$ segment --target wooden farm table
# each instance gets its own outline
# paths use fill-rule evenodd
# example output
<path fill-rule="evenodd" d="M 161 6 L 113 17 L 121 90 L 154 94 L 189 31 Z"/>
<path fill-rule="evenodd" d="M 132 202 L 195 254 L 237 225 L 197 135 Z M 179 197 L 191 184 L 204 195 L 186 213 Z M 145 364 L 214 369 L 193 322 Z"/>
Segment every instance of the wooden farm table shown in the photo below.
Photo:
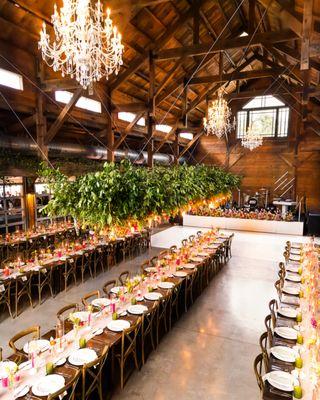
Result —
<path fill-rule="evenodd" d="M 87 342 L 87 347 L 94 349 L 99 357 L 106 344 L 110 350 L 120 342 L 123 333 L 119 333 L 111 331 L 106 326 L 112 319 L 111 311 L 104 311 L 93 313 L 91 326 L 83 328 L 83 336 L 86 332 Z M 59 355 L 52 356 L 49 351 L 42 353 L 39 357 L 42 363 L 42 368 L 38 369 L 36 374 L 29 369 L 21 371 L 21 382 L 19 388 L 26 385 L 30 386 L 30 392 L 21 399 L 37 400 L 40 399 L 32 394 L 31 387 L 40 377 L 45 375 L 45 364 L 48 362 L 54 362 L 63 357 L 68 357 L 77 347 L 76 340 L 64 349 L 63 353 L 59 353 Z M 218 250 L 224 247 L 229 238 L 225 238 L 217 243 L 217 248 L 212 250 L 205 250 L 210 254 L 200 262 L 193 262 L 195 268 L 191 270 L 182 268 L 180 270 L 186 273 L 186 277 L 181 278 L 173 276 L 170 272 L 166 277 L 166 281 L 174 282 L 174 288 L 167 290 L 157 288 L 156 291 L 162 294 L 164 301 L 169 293 L 179 286 L 184 284 L 193 274 L 197 274 L 201 277 L 202 274 L 206 274 L 206 270 L 205 266 L 214 259 Z M 67 361 L 63 366 L 54 368 L 54 372 L 65 377 L 66 383 L 76 375 L 77 371 L 82 367 L 76 367 L 72 365 Z M 161 300 L 155 301 L 144 300 L 138 303 L 148 307 L 147 315 L 151 310 L 156 302 L 158 308 Z M 0 394 L 1 400 L 12 400 L 12 393 L 0 387 Z M 140 317 L 128 314 L 119 318 L 129 321 L 131 325 Z M 66 339 L 74 337 L 75 333 L 74 329 L 70 329 L 65 335 Z M 55 336 L 55 330 L 51 330 L 42 337 L 48 339 Z M 116 311 L 120 314 L 130 305 L 130 301 L 122 305 L 122 309 Z M 147 287 L 143 287 L 141 293 L 143 297 L 148 292 Z M 99 328 L 103 329 L 103 333 L 95 336 L 94 333 Z M 16 361 L 19 357 L 14 354 L 9 358 Z M 27 360 L 27 357 L 23 357 L 19 362 Z M 178 291 L 183 295 L 183 291 Z"/>

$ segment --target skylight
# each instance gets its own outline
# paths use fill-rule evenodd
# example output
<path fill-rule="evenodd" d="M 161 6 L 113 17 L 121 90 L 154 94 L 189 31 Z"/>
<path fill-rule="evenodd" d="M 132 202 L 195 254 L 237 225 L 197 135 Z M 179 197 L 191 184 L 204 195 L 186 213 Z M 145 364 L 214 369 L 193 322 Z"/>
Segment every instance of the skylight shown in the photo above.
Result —
<path fill-rule="evenodd" d="M 102 113 L 101 107 L 101 103 L 98 101 L 85 97 L 82 96 L 76 103 L 76 107 L 94 112 L 98 113 Z M 66 91 L 56 91 L 55 94 L 55 98 L 56 100 L 65 104 L 69 103 L 73 95 L 73 93 Z"/>
<path fill-rule="evenodd" d="M 240 35 L 240 37 L 243 37 L 248 36 L 248 33 L 245 31 L 243 31 Z"/>
<path fill-rule="evenodd" d="M 13 72 L 0 68 L 0 85 L 19 90 L 23 90 L 23 80 L 22 76 Z"/>
<path fill-rule="evenodd" d="M 182 138 L 189 140 L 192 140 L 193 138 L 193 133 L 189 132 L 181 132 L 179 136 Z"/>
<path fill-rule="evenodd" d="M 129 112 L 119 112 L 118 115 L 118 119 L 129 122 L 129 123 L 133 121 L 136 117 L 136 114 Z M 137 125 L 144 126 L 145 126 L 145 118 L 141 117 L 137 122 Z"/>
<path fill-rule="evenodd" d="M 168 133 L 172 130 L 172 127 L 168 125 L 163 124 L 159 124 L 155 126 L 155 128 L 156 130 L 161 132 Z"/>

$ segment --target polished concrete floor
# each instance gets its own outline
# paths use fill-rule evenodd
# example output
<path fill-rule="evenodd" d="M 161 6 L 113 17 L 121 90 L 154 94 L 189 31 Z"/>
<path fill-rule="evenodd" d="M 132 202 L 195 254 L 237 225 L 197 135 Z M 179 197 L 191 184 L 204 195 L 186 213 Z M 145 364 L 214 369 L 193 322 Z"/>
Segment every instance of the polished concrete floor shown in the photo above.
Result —
<path fill-rule="evenodd" d="M 164 338 L 156 351 L 152 353 L 144 367 L 132 375 L 123 391 L 119 391 L 113 398 L 117 400 L 129 399 L 146 400 L 192 400 L 196 399 L 209 400 L 257 400 L 259 395 L 252 368 L 253 359 L 259 353 L 258 340 L 260 335 L 264 330 L 263 320 L 268 312 L 268 302 L 276 295 L 273 285 L 277 275 L 277 264 L 281 260 L 285 241 L 293 238 L 282 235 L 262 234 L 236 232 L 232 248 L 233 257 L 186 314 L 181 318 Z M 22 328 L 36 323 L 40 325 L 43 332 L 55 325 L 55 314 L 57 309 L 70 302 L 79 301 L 82 295 L 94 289 L 101 287 L 106 280 L 116 277 L 124 270 L 138 271 L 140 263 L 147 257 L 153 256 L 162 248 L 168 247 L 173 244 L 179 244 L 182 239 L 197 231 L 197 228 L 173 227 L 155 234 L 152 238 L 152 248 L 148 253 L 136 259 L 122 263 L 97 278 L 48 300 L 42 305 L 32 310 L 28 309 L 15 320 L 7 319 L 0 324 L 0 343 L 8 354 L 6 344 L 11 336 Z"/>

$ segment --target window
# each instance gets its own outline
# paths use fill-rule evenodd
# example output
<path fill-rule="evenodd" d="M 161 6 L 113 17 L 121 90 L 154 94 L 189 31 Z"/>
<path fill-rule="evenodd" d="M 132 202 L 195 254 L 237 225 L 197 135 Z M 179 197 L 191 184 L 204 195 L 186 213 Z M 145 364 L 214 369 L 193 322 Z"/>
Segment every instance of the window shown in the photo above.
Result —
<path fill-rule="evenodd" d="M 98 101 L 85 97 L 80 97 L 76 104 L 76 107 L 98 113 L 101 113 L 101 103 Z M 55 94 L 55 98 L 56 100 L 65 104 L 69 103 L 73 95 L 73 93 L 66 91 L 56 91 Z"/>
<path fill-rule="evenodd" d="M 189 132 L 181 132 L 179 135 L 180 137 L 188 140 L 192 140 L 193 138 L 193 133 Z"/>
<path fill-rule="evenodd" d="M 0 68 L 0 85 L 19 90 L 23 90 L 23 81 L 22 76 L 13 72 Z"/>
<path fill-rule="evenodd" d="M 168 125 L 160 124 L 156 125 L 155 128 L 156 130 L 161 132 L 168 133 L 172 130 L 172 127 Z"/>
<path fill-rule="evenodd" d="M 118 115 L 118 119 L 129 122 L 129 123 L 133 121 L 136 117 L 136 114 L 129 112 L 119 112 Z M 144 126 L 145 126 L 145 118 L 141 117 L 137 122 L 137 125 Z"/>
<path fill-rule="evenodd" d="M 261 128 L 263 137 L 288 137 L 289 115 L 289 108 L 282 102 L 270 94 L 266 96 L 258 96 L 254 98 L 245 105 L 242 110 L 237 113 L 237 138 L 243 138 L 245 133 L 250 125 L 252 124 Z"/>

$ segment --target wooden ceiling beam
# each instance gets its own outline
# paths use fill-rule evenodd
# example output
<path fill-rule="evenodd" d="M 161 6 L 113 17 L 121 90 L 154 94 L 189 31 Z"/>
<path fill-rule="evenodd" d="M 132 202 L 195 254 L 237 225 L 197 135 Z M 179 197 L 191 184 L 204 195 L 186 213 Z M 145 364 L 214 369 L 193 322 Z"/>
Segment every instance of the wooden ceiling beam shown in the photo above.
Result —
<path fill-rule="evenodd" d="M 47 133 L 45 140 L 45 144 L 48 144 L 56 135 L 62 126 L 68 116 L 68 115 L 72 110 L 81 96 L 83 91 L 82 87 L 77 89 L 77 90 L 73 95 L 68 104 L 66 104 L 55 121 L 52 125 Z"/>
<path fill-rule="evenodd" d="M 300 62 L 300 54 L 294 49 L 282 43 L 279 43 L 272 46 L 276 48 L 276 49 L 288 56 L 292 59 Z M 314 59 L 310 58 L 309 61 L 310 67 L 314 69 L 319 72 L 320 72 L 320 63 Z"/>
<path fill-rule="evenodd" d="M 276 68 L 269 68 L 261 70 L 254 70 L 239 72 L 234 72 L 226 74 L 221 75 L 208 76 L 192 78 L 189 82 L 189 85 L 216 83 L 227 82 L 237 80 L 249 80 L 258 78 L 262 78 L 272 76 L 278 76 L 284 74 L 287 70 L 283 67 L 278 67 Z"/>
<path fill-rule="evenodd" d="M 156 60 L 167 60 L 176 58 L 210 54 L 226 50 L 245 48 L 264 44 L 262 43 L 279 43 L 297 39 L 297 35 L 292 30 L 284 30 L 282 31 L 274 32 L 258 33 L 255 35 L 225 39 L 220 39 L 214 45 L 204 44 L 188 46 L 178 48 L 174 48 L 157 51 L 155 53 Z"/>
<path fill-rule="evenodd" d="M 301 70 L 308 70 L 310 67 L 309 59 L 310 57 L 310 40 L 312 31 L 313 11 L 314 0 L 304 0 L 303 5 L 304 3 L 303 14 L 302 39 L 301 44 L 301 61 L 300 66 Z"/>
<path fill-rule="evenodd" d="M 148 59 L 150 50 L 159 50 L 173 35 L 178 28 L 184 23 L 192 17 L 192 10 L 190 7 L 185 13 L 181 14 L 177 21 L 168 26 L 165 32 L 161 35 L 159 39 L 154 42 L 150 43 L 150 44 L 143 54 L 135 58 L 130 64 L 129 68 L 123 72 L 118 75 L 116 79 L 110 84 L 111 90 L 115 90 L 118 87 L 127 79 L 139 69 Z"/>
<path fill-rule="evenodd" d="M 178 159 L 182 158 L 184 155 L 198 139 L 202 136 L 204 131 L 202 129 L 184 148 L 180 153 Z"/>
<path fill-rule="evenodd" d="M 24 129 L 23 124 L 26 128 L 29 128 L 35 125 L 36 121 L 36 114 L 34 114 L 32 115 L 27 117 L 23 119 L 22 118 L 22 123 L 20 121 L 16 123 L 10 125 L 6 127 L 6 132 L 10 134 L 14 134 L 20 132 Z"/>
<path fill-rule="evenodd" d="M 124 131 L 114 144 L 113 149 L 113 151 L 119 148 L 119 147 L 123 142 L 131 131 L 132 129 L 140 119 L 141 118 L 143 117 L 144 113 L 145 112 L 140 112 L 140 113 L 136 115 L 134 119 L 128 124 Z"/>

